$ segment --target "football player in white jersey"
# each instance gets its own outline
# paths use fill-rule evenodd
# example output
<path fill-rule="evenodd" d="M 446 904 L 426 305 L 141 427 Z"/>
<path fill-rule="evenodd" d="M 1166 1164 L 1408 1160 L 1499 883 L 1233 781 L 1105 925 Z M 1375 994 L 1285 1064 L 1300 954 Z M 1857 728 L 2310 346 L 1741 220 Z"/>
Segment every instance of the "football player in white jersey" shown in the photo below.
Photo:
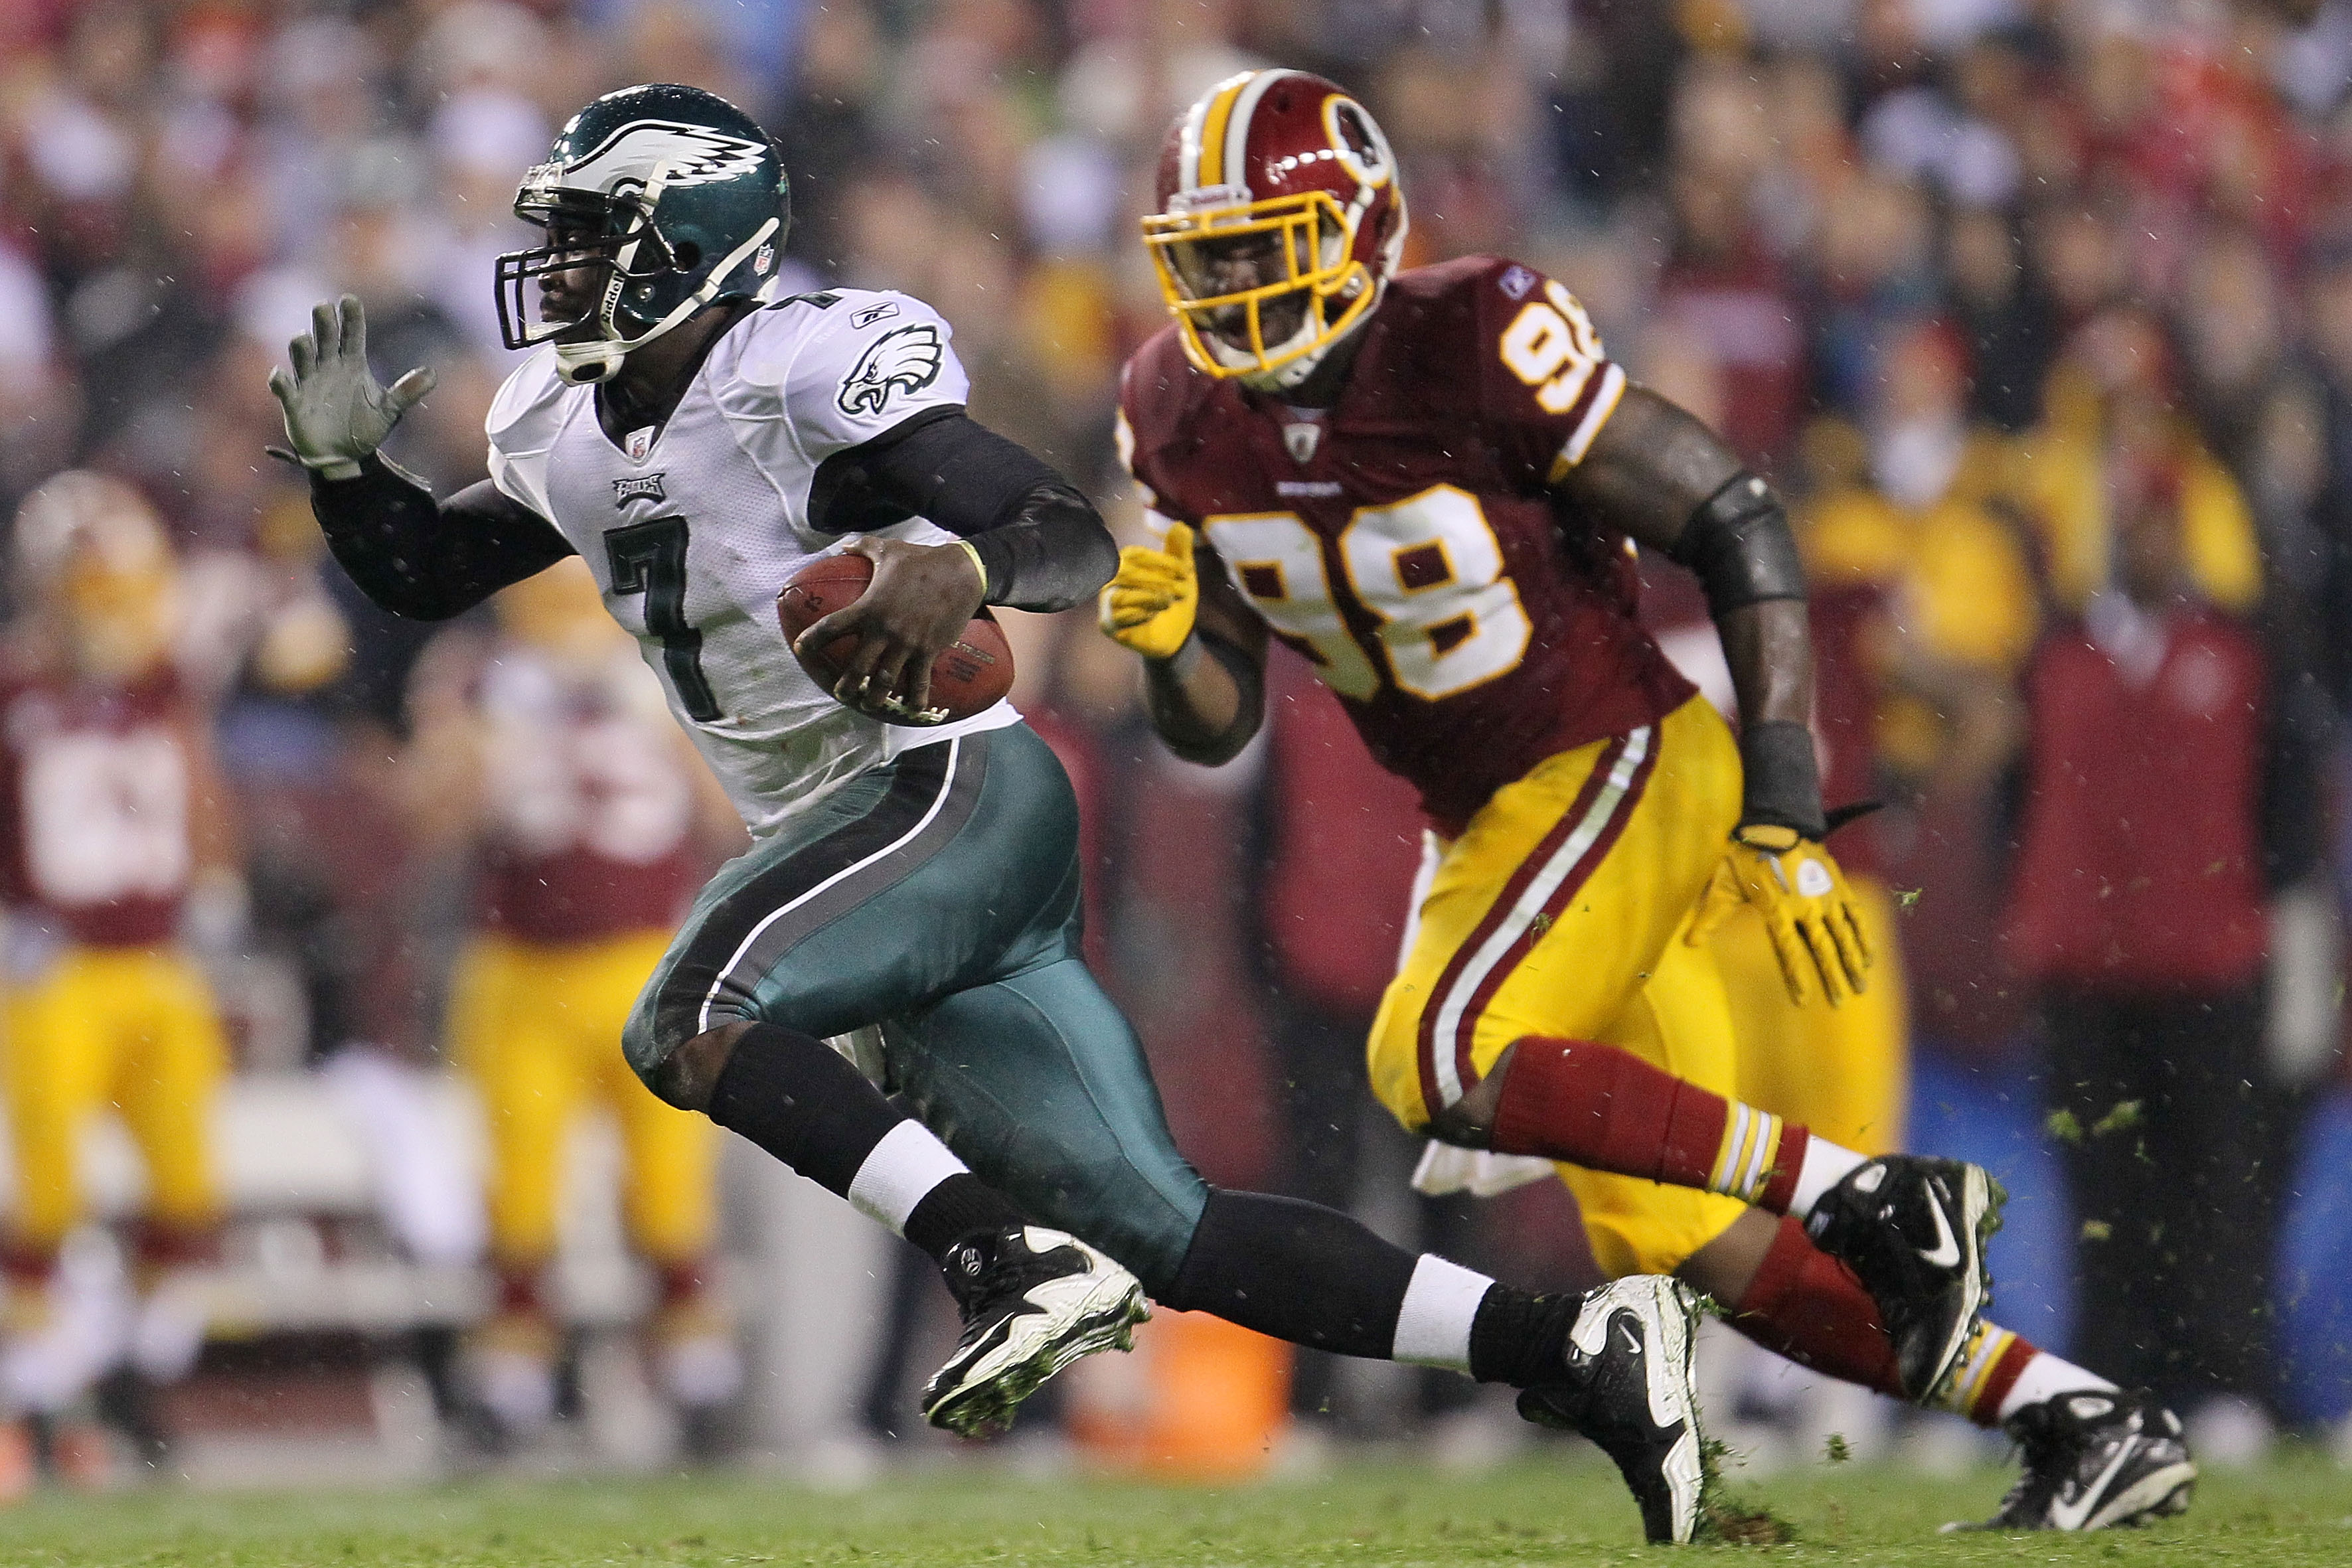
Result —
<path fill-rule="evenodd" d="M 1000 1426 L 1039 1381 L 1079 1355 L 1125 1341 L 1146 1295 L 1321 1349 L 1438 1365 L 1538 1391 L 1549 1419 L 1566 1412 L 1620 1461 L 1654 1540 L 1689 1540 L 1699 1520 L 1700 1439 L 1688 1358 L 1695 1300 L 1669 1279 L 1633 1277 L 1581 1299 L 1530 1296 L 1429 1255 L 1408 1256 L 1334 1211 L 1209 1186 L 1173 1147 L 1138 1040 L 1079 959 L 1076 802 L 1056 761 L 1005 703 L 958 722 L 922 727 L 929 666 L 983 603 L 1053 611 L 1086 602 L 1115 572 L 1117 551 L 1095 510 L 1050 468 L 970 420 L 947 323 L 907 295 L 845 289 L 763 300 L 790 213 L 780 159 L 763 131 L 728 103 L 693 89 L 652 85 L 609 95 L 583 109 L 521 185 L 517 213 L 548 230 L 545 247 L 501 258 L 499 302 L 512 344 L 536 347 L 502 388 L 488 420 L 490 478 L 440 501 L 374 450 L 432 377 L 415 370 L 383 388 L 369 374 L 358 302 L 322 305 L 272 382 L 329 543 L 359 586 L 394 614 L 440 619 L 573 552 L 583 556 L 752 832 L 754 845 L 704 889 L 624 1031 L 627 1059 L 655 1092 L 737 1131 L 930 1252 L 963 1308 L 965 1336 L 924 1395 L 933 1423 L 965 1433 Z M 842 549 L 874 560 L 870 589 L 803 637 L 861 639 L 834 694 L 798 666 L 774 616 L 776 593 L 809 560 Z M 824 1040 L 855 1033 L 911 1119 Z"/>

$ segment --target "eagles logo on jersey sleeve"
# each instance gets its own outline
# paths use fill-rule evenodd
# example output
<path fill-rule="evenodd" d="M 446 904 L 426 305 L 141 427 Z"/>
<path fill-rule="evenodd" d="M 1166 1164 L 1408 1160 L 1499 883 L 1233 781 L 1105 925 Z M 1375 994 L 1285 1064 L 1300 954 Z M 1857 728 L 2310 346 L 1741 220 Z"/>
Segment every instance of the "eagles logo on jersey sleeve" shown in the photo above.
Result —
<path fill-rule="evenodd" d="M 845 413 L 854 416 L 883 413 L 894 395 L 902 394 L 909 399 L 932 384 L 939 375 L 946 357 L 945 342 L 939 329 L 930 323 L 919 322 L 889 331 L 871 342 L 841 384 L 835 401 Z"/>
<path fill-rule="evenodd" d="M 866 441 L 926 408 L 961 405 L 969 396 L 969 380 L 950 347 L 951 328 L 928 306 L 902 293 L 866 294 L 835 291 L 812 331 L 801 340 L 783 382 L 783 399 L 798 440 L 812 461 Z"/>

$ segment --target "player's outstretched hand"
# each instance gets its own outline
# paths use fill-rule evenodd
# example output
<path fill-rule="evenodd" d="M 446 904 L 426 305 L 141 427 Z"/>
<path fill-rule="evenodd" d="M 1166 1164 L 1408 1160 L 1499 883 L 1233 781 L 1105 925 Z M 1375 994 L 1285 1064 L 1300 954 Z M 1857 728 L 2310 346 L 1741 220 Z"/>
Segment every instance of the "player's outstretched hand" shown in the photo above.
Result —
<path fill-rule="evenodd" d="M 933 662 L 955 642 L 983 603 L 985 587 L 972 553 L 956 542 L 935 546 L 865 536 L 852 541 L 844 549 L 875 562 L 872 581 L 857 599 L 810 625 L 794 641 L 795 651 L 823 649 L 845 636 L 860 639 L 854 654 L 834 661 L 843 672 L 832 695 L 851 706 L 880 707 L 908 715 L 922 715 L 929 707 Z"/>
<path fill-rule="evenodd" d="M 361 301 L 349 294 L 314 308 L 312 330 L 289 342 L 290 369 L 275 367 L 268 376 L 268 387 L 281 404 L 289 441 L 297 461 L 331 480 L 358 475 L 361 461 L 378 448 L 407 409 L 431 392 L 436 381 L 430 368 L 413 368 L 386 388 L 375 381 L 367 365 L 365 323 Z"/>
<path fill-rule="evenodd" d="M 1761 916 L 1791 1003 L 1808 1003 L 1816 986 L 1832 1006 L 1863 991 L 1873 959 L 1850 883 L 1833 858 L 1820 842 L 1799 837 L 1790 829 L 1752 827 L 1730 845 L 1704 896 L 1687 940 L 1698 944 L 1744 903 Z"/>
<path fill-rule="evenodd" d="M 1193 556 L 1194 531 L 1186 524 L 1175 523 L 1168 531 L 1164 551 L 1139 545 L 1122 548 L 1118 573 L 1099 595 L 1098 612 L 1102 630 L 1115 640 L 1149 659 L 1171 659 L 1192 634 L 1198 605 L 1199 589 Z"/>

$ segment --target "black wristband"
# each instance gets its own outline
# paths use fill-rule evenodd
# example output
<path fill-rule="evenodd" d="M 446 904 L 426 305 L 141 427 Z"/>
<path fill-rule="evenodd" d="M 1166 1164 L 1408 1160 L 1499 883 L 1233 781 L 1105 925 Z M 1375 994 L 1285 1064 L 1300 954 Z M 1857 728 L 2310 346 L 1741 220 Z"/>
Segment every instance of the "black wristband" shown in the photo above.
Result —
<path fill-rule="evenodd" d="M 1758 603 L 1777 599 L 1804 600 L 1807 595 L 1801 558 L 1779 499 L 1762 479 L 1744 469 L 1724 484 L 1692 513 L 1669 552 L 1670 557 L 1699 577 L 1713 617 L 1719 623 L 1729 612 Z"/>
<path fill-rule="evenodd" d="M 1820 841 L 1828 831 L 1812 737 L 1808 726 L 1790 721 L 1769 721 L 1744 725 L 1739 739 L 1744 778 L 1741 826 L 1769 825 L 1791 829 L 1805 838 Z"/>

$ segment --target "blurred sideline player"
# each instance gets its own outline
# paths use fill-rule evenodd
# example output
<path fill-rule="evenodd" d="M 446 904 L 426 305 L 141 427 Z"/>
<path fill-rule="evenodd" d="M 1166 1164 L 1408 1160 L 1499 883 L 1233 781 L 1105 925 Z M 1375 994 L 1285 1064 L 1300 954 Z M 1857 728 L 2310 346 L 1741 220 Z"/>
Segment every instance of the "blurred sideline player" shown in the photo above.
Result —
<path fill-rule="evenodd" d="M 496 1315 L 473 1334 L 464 1363 L 470 1393 L 505 1441 L 530 1437 L 554 1415 L 560 1331 L 549 1304 L 569 1134 L 582 1113 L 601 1108 L 614 1118 L 625 1155 L 622 1193 L 627 1237 L 656 1279 L 646 1346 L 659 1389 L 681 1411 L 689 1447 L 708 1450 L 719 1410 L 740 1392 L 743 1372 L 730 1318 L 710 1278 L 717 1131 L 709 1121 L 662 1103 L 630 1071 L 614 1045 L 705 870 L 714 821 L 732 830 L 732 812 L 667 719 L 659 687 L 604 608 L 587 570 L 573 559 L 506 589 L 494 602 L 500 633 L 462 690 L 416 691 L 413 788 L 431 837 L 471 839 L 478 851 L 482 883 L 479 926 L 455 970 L 447 1022 L 450 1060 L 477 1086 L 489 1128 L 489 1234 L 499 1293 Z"/>
<path fill-rule="evenodd" d="M 1405 1125 L 1469 1149 L 1559 1160 L 1604 1270 L 1675 1271 L 1732 1307 L 1735 1325 L 1771 1349 L 1902 1398 L 1942 1404 L 2021 1437 L 2027 1470 L 1995 1522 L 2061 1530 L 2115 1524 L 2184 1505 L 2193 1472 L 2171 1415 L 1982 1321 L 1981 1244 L 1998 1213 L 1979 1167 L 1853 1151 L 1739 1101 L 1732 1021 L 1707 933 L 1743 902 L 1762 920 L 1790 1000 L 1843 1001 L 1863 988 L 1870 957 L 1851 890 L 1831 855 L 1811 727 L 1813 685 L 1803 576 L 1778 500 L 1695 419 L 1623 378 L 1568 290 L 1519 265 L 1480 257 L 1398 274 L 1406 219 L 1387 143 L 1364 109 L 1322 79 L 1280 70 L 1244 73 L 1217 86 L 1171 127 L 1145 237 L 1175 320 L 1127 366 L 1119 442 L 1167 544 L 1130 547 L 1101 603 L 1105 628 L 1145 657 L 1153 722 L 1181 753 L 1212 764 L 1233 757 L 1261 723 L 1266 637 L 1277 634 L 1317 663 L 1382 763 L 1416 784 L 1438 837 L 1425 868 L 1414 939 L 1368 1047 L 1375 1091 Z M 1746 721 L 1738 741 L 1638 626 L 1631 539 L 1690 567 L 1705 590 Z M 1195 536 L 1218 569 L 1195 574 Z"/>
<path fill-rule="evenodd" d="M 11 587 L 23 613 L 7 645 L 0 691 L 0 797 L 9 926 L 1 1077 L 16 1154 L 17 1205 L 6 1238 L 7 1308 L 0 1379 L 16 1407 L 75 1432 L 55 1457 L 68 1469 L 89 1457 L 79 1422 L 89 1387 L 128 1352 L 135 1370 L 155 1383 L 183 1376 L 199 1347 L 204 1322 L 174 1276 L 210 1254 L 220 1213 L 209 1124 L 228 1058 L 208 984 L 177 939 L 192 895 L 235 898 L 235 853 L 206 722 L 182 687 L 171 658 L 176 622 L 174 552 L 157 518 L 133 489 L 111 479 L 77 470 L 55 478 L 28 498 L 16 518 Z M 60 1278 L 60 1246 L 87 1215 L 77 1159 L 84 1128 L 106 1109 L 118 1110 L 145 1161 L 148 1194 L 133 1251 L 141 1303 L 134 1321 Z"/>
<path fill-rule="evenodd" d="M 1076 802 L 1058 761 L 1005 703 L 944 723 L 929 711 L 932 665 L 984 603 L 1060 610 L 1093 595 L 1113 574 L 1117 551 L 1096 510 L 1037 458 L 970 419 L 947 322 L 911 296 L 846 289 L 766 299 L 791 212 L 781 153 L 761 126 L 711 93 L 662 83 L 606 94 L 575 114 L 518 191 L 517 215 L 544 228 L 545 244 L 500 258 L 499 303 L 510 342 L 535 347 L 499 392 L 488 420 L 490 477 L 441 501 L 375 451 L 432 375 L 374 381 L 357 300 L 323 304 L 270 382 L 336 557 L 377 604 L 413 619 L 446 619 L 567 556 L 582 554 L 753 837 L 705 887 L 620 1037 L 632 1068 L 662 1098 L 733 1130 L 929 1252 L 963 1310 L 965 1335 L 923 1397 L 931 1422 L 963 1434 L 1001 1427 L 1041 1381 L 1076 1357 L 1124 1342 L 1150 1295 L 1273 1335 L 1361 1356 L 1435 1364 L 1512 1386 L 1612 1452 L 1639 1500 L 1649 1538 L 1687 1542 L 1699 1526 L 1705 1476 L 1688 1350 L 1696 1301 L 1670 1279 L 1621 1279 L 1583 1297 L 1538 1297 L 1386 1243 L 1345 1215 L 1298 1202 L 1211 1187 L 1174 1145 L 1139 1039 L 1083 963 Z M 796 662 L 775 615 L 779 588 L 837 546 L 875 563 L 865 593 L 800 634 L 807 647 L 855 645 L 830 692 Z M 921 1117 L 898 1111 L 826 1038 L 873 1029 L 875 1068 Z"/>

